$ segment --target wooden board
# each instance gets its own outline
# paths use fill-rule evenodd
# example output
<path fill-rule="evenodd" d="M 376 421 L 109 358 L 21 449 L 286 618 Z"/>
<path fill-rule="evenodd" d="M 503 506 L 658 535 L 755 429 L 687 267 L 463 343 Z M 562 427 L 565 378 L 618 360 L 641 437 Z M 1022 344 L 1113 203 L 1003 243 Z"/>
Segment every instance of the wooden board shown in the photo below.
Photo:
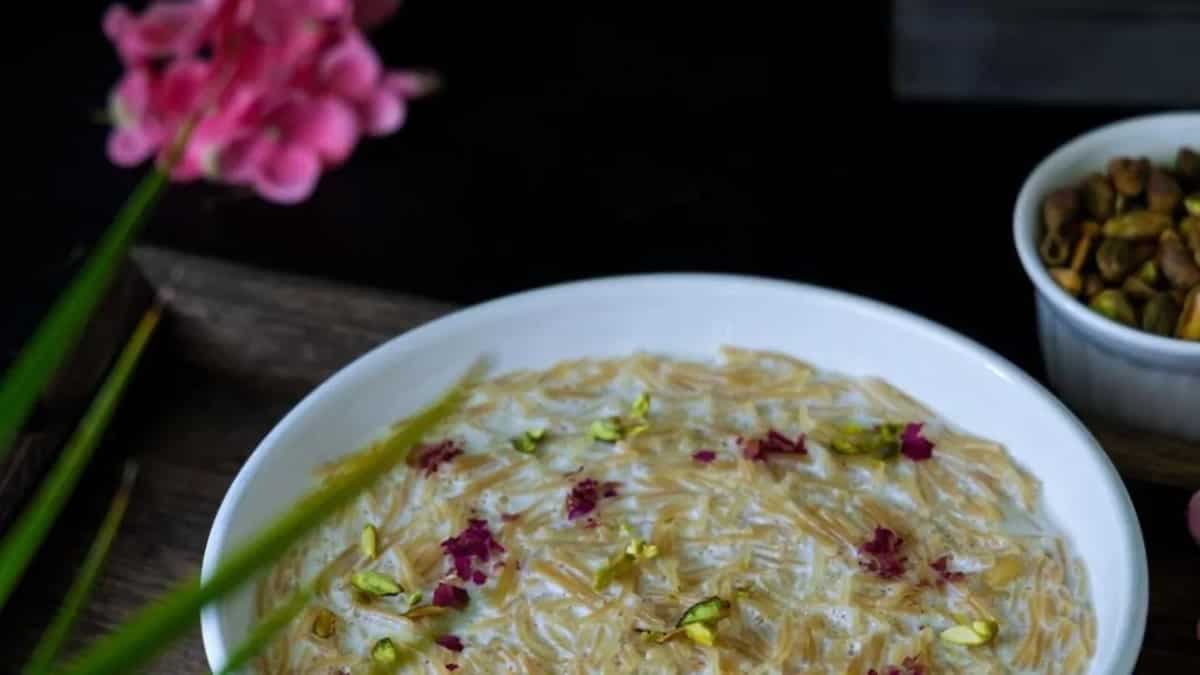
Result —
<path fill-rule="evenodd" d="M 108 566 L 82 619 L 74 647 L 103 634 L 171 585 L 197 569 L 212 519 L 230 482 L 254 446 L 298 399 L 336 369 L 380 342 L 454 309 L 442 303 L 284 275 L 153 249 L 141 249 L 135 257 L 152 283 L 173 293 L 169 316 L 99 456 L 29 577 L 0 619 L 0 664 L 19 664 L 40 632 L 89 543 L 113 489 L 123 455 L 140 456 L 144 469 Z M 1200 652 L 1195 637 L 1196 618 L 1200 618 L 1200 550 L 1185 532 L 1182 516 L 1187 490 L 1130 480 L 1129 488 L 1146 536 L 1152 574 L 1150 624 L 1138 672 L 1170 674 L 1200 671 Z M 197 628 L 146 671 L 166 675 L 190 675 L 208 673 Z M 1129 435 L 1105 433 L 1106 442 L 1130 443 L 1127 455 L 1134 458 L 1144 452 Z M 1157 471 L 1168 474 L 1174 464 L 1162 463 Z"/>

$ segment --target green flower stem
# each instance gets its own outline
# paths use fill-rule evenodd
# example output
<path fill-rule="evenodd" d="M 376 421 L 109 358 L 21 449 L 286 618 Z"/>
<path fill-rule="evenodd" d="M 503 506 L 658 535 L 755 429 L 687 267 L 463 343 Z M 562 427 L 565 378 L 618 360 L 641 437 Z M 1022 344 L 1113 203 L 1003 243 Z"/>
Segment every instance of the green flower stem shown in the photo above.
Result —
<path fill-rule="evenodd" d="M 7 455 L 17 434 L 52 377 L 74 346 L 93 312 L 104 297 L 131 245 L 167 184 L 167 172 L 156 169 L 142 180 L 123 206 L 113 223 L 99 241 L 76 276 L 39 325 L 0 382 L 0 460 Z"/>
<path fill-rule="evenodd" d="M 31 501 L 0 543 L 0 607 L 4 606 L 77 484 L 122 397 L 128 383 L 145 348 L 161 317 L 162 307 L 156 303 L 142 317 L 63 451 Z"/>
<path fill-rule="evenodd" d="M 76 577 L 55 617 L 43 634 L 23 671 L 23 675 L 43 675 L 49 672 L 75 624 L 80 613 L 90 596 L 125 514 L 136 478 L 138 466 L 134 460 L 127 460 L 121 482 L 106 515 Z"/>
<path fill-rule="evenodd" d="M 226 596 L 273 563 L 294 543 L 374 484 L 405 458 L 410 448 L 442 420 L 455 411 L 465 397 L 466 386 L 481 370 L 477 367 L 438 401 L 409 420 L 378 446 L 351 459 L 342 470 L 327 478 L 323 486 L 303 498 L 255 536 L 251 542 L 232 552 L 204 583 L 193 577 L 141 611 L 119 629 L 90 646 L 75 662 L 55 672 L 73 675 L 126 675 L 135 671 L 189 629 L 203 607 Z"/>
<path fill-rule="evenodd" d="M 314 595 L 314 588 L 310 586 L 298 591 L 285 603 L 259 622 L 243 642 L 234 649 L 217 675 L 233 675 L 270 644 L 276 634 L 287 626 L 303 610 Z"/>

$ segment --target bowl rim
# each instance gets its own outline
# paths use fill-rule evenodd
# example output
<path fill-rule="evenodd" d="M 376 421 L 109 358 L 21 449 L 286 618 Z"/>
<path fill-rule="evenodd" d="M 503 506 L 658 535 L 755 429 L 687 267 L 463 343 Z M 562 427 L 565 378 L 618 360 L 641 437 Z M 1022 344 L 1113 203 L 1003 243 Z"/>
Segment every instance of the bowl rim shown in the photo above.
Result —
<path fill-rule="evenodd" d="M 1050 184 L 1053 165 L 1087 147 L 1103 142 L 1108 136 L 1135 128 L 1153 126 L 1170 121 L 1200 121 L 1200 112 L 1165 112 L 1125 118 L 1086 131 L 1059 146 L 1039 162 L 1024 180 L 1013 209 L 1013 237 L 1022 267 L 1040 295 L 1048 300 L 1056 310 L 1069 316 L 1072 321 L 1111 342 L 1174 359 L 1200 356 L 1200 343 L 1151 334 L 1108 319 L 1098 314 L 1060 287 L 1051 277 L 1036 250 L 1035 242 L 1040 210 L 1033 207 L 1034 218 L 1023 218 L 1023 213 L 1036 204 L 1051 190 L 1060 186 Z"/>
<path fill-rule="evenodd" d="M 815 285 L 758 276 L 714 273 L 655 273 L 597 278 L 567 282 L 512 294 L 460 309 L 398 335 L 365 352 L 316 386 L 271 429 L 250 454 L 222 499 L 205 545 L 200 578 L 207 581 L 221 558 L 229 552 L 228 531 L 250 483 L 269 454 L 278 450 L 277 438 L 335 391 L 351 384 L 372 370 L 385 353 L 471 327 L 472 323 L 499 313 L 518 312 L 525 306 L 582 293 L 610 291 L 625 286 L 686 284 L 701 289 L 736 287 L 804 293 L 829 301 L 844 303 L 891 323 L 909 325 L 930 341 L 963 350 L 975 356 L 988 371 L 1027 390 L 1043 405 L 1056 412 L 1096 461 L 1105 479 L 1104 487 L 1114 495 L 1125 537 L 1112 539 L 1115 551 L 1124 552 L 1130 560 L 1123 579 L 1130 594 L 1130 614 L 1126 615 L 1122 642 L 1108 672 L 1123 674 L 1133 672 L 1143 642 L 1149 607 L 1149 571 L 1143 536 L 1132 500 L 1110 458 L 1075 414 L 1038 381 L 1004 357 L 956 331 L 904 309 L 869 298 Z M 202 641 L 210 667 L 217 669 L 224 663 L 231 645 L 222 628 L 219 602 L 206 606 L 201 613 Z"/>

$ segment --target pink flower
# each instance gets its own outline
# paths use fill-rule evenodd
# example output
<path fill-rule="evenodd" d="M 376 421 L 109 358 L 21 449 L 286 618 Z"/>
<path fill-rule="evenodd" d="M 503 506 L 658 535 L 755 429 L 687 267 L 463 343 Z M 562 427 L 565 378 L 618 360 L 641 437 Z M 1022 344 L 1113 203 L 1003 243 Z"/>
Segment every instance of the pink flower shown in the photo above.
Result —
<path fill-rule="evenodd" d="M 382 136 L 396 132 L 405 122 L 408 101 L 432 92 L 437 80 L 421 73 L 387 72 L 361 30 L 390 16 L 399 4 L 393 0 L 157 0 L 139 15 L 118 4 L 106 12 L 102 27 L 128 69 L 109 97 L 114 126 L 107 147 L 112 162 L 130 167 L 157 155 L 161 164 L 185 130 L 191 131 L 171 174 L 174 180 L 212 179 L 251 187 L 268 200 L 286 204 L 304 200 L 314 191 L 322 171 L 346 161 L 363 135 Z"/>

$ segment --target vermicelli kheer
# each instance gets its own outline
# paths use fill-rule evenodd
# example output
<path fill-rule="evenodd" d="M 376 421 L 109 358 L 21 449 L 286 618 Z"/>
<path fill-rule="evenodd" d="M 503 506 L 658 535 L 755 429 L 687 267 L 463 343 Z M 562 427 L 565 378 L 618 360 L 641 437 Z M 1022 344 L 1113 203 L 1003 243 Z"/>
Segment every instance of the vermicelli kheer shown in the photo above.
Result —
<path fill-rule="evenodd" d="M 1095 629 L 1084 568 L 1039 511 L 1038 482 L 1014 464 L 1000 445 L 964 434 L 885 382 L 824 373 L 786 355 L 726 348 L 712 364 L 649 356 L 563 362 L 545 371 L 510 373 L 477 386 L 466 405 L 410 454 L 410 461 L 288 555 L 258 587 L 259 612 L 269 612 L 302 585 L 318 579 L 316 599 L 258 663 L 261 674 L 356 675 L 371 673 L 841 673 L 891 675 L 942 673 L 1082 673 L 1094 651 Z"/>

